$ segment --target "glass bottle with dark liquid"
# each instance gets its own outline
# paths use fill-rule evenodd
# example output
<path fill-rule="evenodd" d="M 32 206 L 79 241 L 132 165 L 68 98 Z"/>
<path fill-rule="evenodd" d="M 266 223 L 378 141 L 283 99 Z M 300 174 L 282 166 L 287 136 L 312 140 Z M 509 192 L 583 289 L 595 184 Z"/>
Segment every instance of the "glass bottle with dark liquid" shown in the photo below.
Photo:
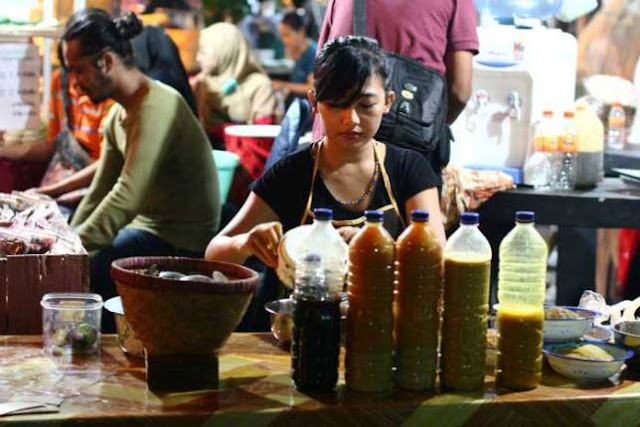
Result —
<path fill-rule="evenodd" d="M 330 293 L 322 263 L 321 256 L 309 252 L 297 266 L 295 288 L 293 297 L 295 301 L 293 334 L 291 348 L 292 372 L 292 380 L 295 388 L 302 391 L 321 392 L 327 392 L 334 389 L 338 378 L 340 323 L 339 297 Z"/>

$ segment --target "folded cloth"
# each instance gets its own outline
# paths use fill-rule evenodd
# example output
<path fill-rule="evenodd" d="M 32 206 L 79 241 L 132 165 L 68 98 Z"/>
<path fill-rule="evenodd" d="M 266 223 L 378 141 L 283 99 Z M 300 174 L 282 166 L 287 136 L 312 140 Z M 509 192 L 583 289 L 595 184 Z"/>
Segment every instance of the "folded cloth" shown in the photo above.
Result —
<path fill-rule="evenodd" d="M 458 222 L 461 212 L 477 209 L 496 192 L 515 188 L 513 178 L 504 172 L 488 170 L 473 170 L 450 165 L 443 170 L 443 185 L 441 199 L 441 208 L 443 215 L 445 228 L 449 228 Z"/>

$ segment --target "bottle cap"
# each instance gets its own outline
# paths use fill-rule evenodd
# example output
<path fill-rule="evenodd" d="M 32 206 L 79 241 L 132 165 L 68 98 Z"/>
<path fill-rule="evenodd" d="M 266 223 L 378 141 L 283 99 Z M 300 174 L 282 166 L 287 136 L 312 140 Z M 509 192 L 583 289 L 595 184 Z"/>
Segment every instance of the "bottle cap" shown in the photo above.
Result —
<path fill-rule="evenodd" d="M 573 118 L 574 116 L 574 112 L 572 111 L 565 111 L 563 114 L 564 117 L 567 118 Z"/>
<path fill-rule="evenodd" d="M 365 210 L 364 214 L 367 221 L 379 222 L 383 220 L 384 216 L 384 212 L 377 210 Z"/>
<path fill-rule="evenodd" d="M 313 210 L 314 216 L 315 219 L 322 220 L 332 220 L 333 218 L 333 213 L 332 209 L 324 208 L 317 208 Z"/>
<path fill-rule="evenodd" d="M 543 112 L 543 116 L 545 117 L 549 117 L 553 116 L 553 111 L 551 110 L 544 110 Z"/>
<path fill-rule="evenodd" d="M 411 211 L 411 217 L 413 221 L 422 222 L 428 221 L 429 219 L 429 212 L 426 210 L 420 209 L 416 209 Z"/>
<path fill-rule="evenodd" d="M 461 224 L 470 225 L 480 224 L 479 223 L 480 216 L 479 213 L 473 212 L 465 212 L 461 214 L 460 221 Z"/>
<path fill-rule="evenodd" d="M 516 220 L 517 222 L 526 223 L 530 223 L 535 221 L 535 212 L 531 211 L 517 211 L 516 214 Z"/>

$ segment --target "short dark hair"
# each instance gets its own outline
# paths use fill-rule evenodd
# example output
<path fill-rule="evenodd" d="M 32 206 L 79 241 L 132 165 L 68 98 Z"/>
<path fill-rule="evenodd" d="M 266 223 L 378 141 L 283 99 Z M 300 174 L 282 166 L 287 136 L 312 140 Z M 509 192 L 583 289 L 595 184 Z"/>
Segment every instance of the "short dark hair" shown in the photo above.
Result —
<path fill-rule="evenodd" d="M 333 40 L 325 44 L 315 60 L 314 69 L 314 85 L 316 100 L 320 102 L 328 102 L 337 107 L 345 107 L 353 104 L 360 95 L 367 79 L 373 74 L 378 75 L 383 83 L 386 92 L 390 89 L 387 83 L 388 69 L 387 62 L 383 52 L 376 40 L 367 37 L 357 36 L 344 36 Z"/>
<path fill-rule="evenodd" d="M 293 12 L 289 12 L 284 15 L 281 22 L 282 24 L 287 26 L 295 31 L 306 31 L 307 25 L 307 20 L 305 14 L 295 11 Z"/>
<path fill-rule="evenodd" d="M 129 12 L 120 17 L 114 18 L 105 11 L 97 8 L 87 8 L 74 13 L 68 21 L 61 39 L 67 42 L 74 40 L 80 40 L 82 56 L 96 55 L 106 49 L 110 49 L 120 57 L 125 65 L 130 67 L 134 65 L 133 50 L 130 40 L 142 31 L 143 25 L 134 13 Z M 59 60 L 64 64 L 61 54 Z"/>

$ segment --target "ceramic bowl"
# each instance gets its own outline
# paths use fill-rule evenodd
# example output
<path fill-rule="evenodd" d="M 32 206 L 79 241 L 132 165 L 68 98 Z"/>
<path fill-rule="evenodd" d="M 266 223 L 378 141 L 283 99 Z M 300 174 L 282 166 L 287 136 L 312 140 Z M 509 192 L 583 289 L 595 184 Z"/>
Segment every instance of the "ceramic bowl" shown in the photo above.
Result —
<path fill-rule="evenodd" d="M 165 257 L 134 257 L 113 261 L 111 272 L 122 300 L 127 320 L 146 348 L 147 354 L 154 355 L 195 354 L 211 354 L 222 346 L 241 320 L 259 283 L 258 274 L 252 270 L 235 264 L 209 261 L 191 258 Z M 144 274 L 145 269 L 155 264 L 160 271 L 196 272 L 211 277 L 213 271 L 220 271 L 231 280 L 206 282 L 159 278 Z"/>
<path fill-rule="evenodd" d="M 607 326 L 593 326 L 583 337 L 584 340 L 594 342 L 598 342 L 607 343 L 611 342 L 614 337 L 614 334 L 611 327 Z"/>
<path fill-rule="evenodd" d="M 543 350 L 552 369 L 558 373 L 568 378 L 578 381 L 602 381 L 620 372 L 625 361 L 632 357 L 633 352 L 618 346 L 610 344 L 590 342 L 576 342 L 572 343 L 548 343 L 544 345 Z M 569 355 L 562 354 L 560 351 L 568 346 L 580 346 L 582 345 L 591 345 L 600 347 L 613 356 L 613 360 L 607 361 L 574 357 Z"/>
<path fill-rule="evenodd" d="M 580 318 L 558 318 L 550 319 L 545 316 L 543 334 L 545 342 L 564 342 L 573 341 L 579 339 L 584 335 L 592 328 L 594 319 L 600 315 L 599 313 L 591 310 L 576 307 L 564 306 L 559 307 L 570 310 L 578 314 Z"/>
<path fill-rule="evenodd" d="M 621 321 L 613 326 L 613 331 L 615 342 L 631 349 L 640 355 L 640 320 L 634 320 L 632 321 Z"/>
<path fill-rule="evenodd" d="M 123 352 L 128 355 L 137 358 L 144 358 L 144 346 L 135 334 L 129 323 L 125 317 L 122 302 L 120 296 L 111 298 L 104 303 L 104 308 L 112 313 L 113 313 L 115 321 L 119 345 Z"/>
<path fill-rule="evenodd" d="M 290 299 L 282 299 L 280 300 L 271 301 L 265 304 L 266 311 L 270 313 L 271 325 L 271 331 L 274 337 L 282 344 L 286 344 L 291 343 L 293 323 L 293 316 L 294 300 Z"/>

